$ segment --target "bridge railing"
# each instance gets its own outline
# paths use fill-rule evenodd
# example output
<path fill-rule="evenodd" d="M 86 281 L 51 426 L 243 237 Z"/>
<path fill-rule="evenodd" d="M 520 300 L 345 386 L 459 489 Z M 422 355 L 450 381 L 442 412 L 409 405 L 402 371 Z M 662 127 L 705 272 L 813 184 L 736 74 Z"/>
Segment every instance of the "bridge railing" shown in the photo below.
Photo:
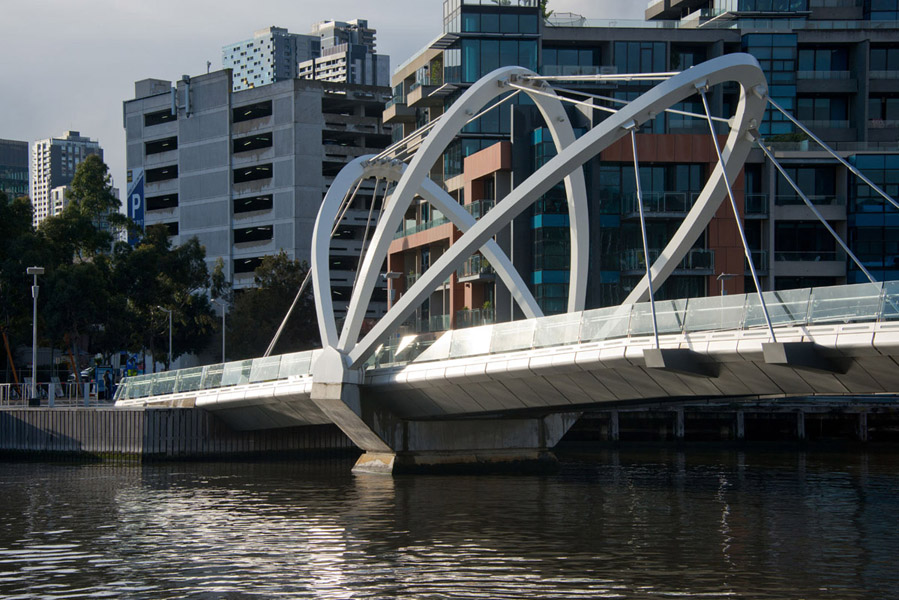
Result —
<path fill-rule="evenodd" d="M 168 395 L 287 379 L 292 376 L 310 375 L 314 356 L 318 351 L 302 352 L 217 364 L 137 376 L 126 378 L 119 387 L 116 396 L 116 402 L 125 402 L 155 396 Z"/>
<path fill-rule="evenodd" d="M 450 331 L 439 340 L 429 344 L 416 344 L 416 340 L 403 339 L 405 351 L 399 354 L 395 352 L 396 346 L 385 345 L 367 362 L 367 368 L 404 364 L 412 361 L 421 362 L 534 349 L 648 335 L 653 333 L 650 303 L 638 303 L 632 305 L 620 306 Z M 766 292 L 764 298 L 773 326 L 778 327 L 824 324 L 899 320 L 899 282 L 887 282 Z M 757 294 L 747 294 L 661 301 L 655 303 L 659 334 L 682 334 L 705 331 L 759 329 L 767 327 L 762 307 Z"/>
<path fill-rule="evenodd" d="M 650 303 L 633 304 L 448 331 L 442 335 L 433 333 L 403 336 L 396 344 L 385 344 L 366 362 L 365 369 L 407 364 L 413 361 L 423 362 L 651 335 L 653 331 Z M 764 293 L 765 302 L 774 327 L 823 324 L 899 320 L 899 281 L 883 283 L 797 289 Z M 317 351 L 302 352 L 191 368 L 126 378 L 118 388 L 116 402 L 135 403 L 145 398 L 282 380 L 295 376 L 310 375 Z M 657 329 L 661 335 L 709 331 L 766 328 L 764 316 L 757 294 L 747 294 L 661 301 L 656 302 Z"/>

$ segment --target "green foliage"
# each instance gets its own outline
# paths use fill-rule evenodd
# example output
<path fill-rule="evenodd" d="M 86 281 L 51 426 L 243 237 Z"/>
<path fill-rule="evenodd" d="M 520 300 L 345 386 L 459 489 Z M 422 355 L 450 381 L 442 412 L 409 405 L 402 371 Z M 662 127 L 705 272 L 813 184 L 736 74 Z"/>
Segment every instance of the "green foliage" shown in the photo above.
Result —
<path fill-rule="evenodd" d="M 549 0 L 540 0 L 540 8 L 544 19 L 548 19 L 552 15 L 554 11 L 548 10 L 548 6 Z"/>
<path fill-rule="evenodd" d="M 264 258 L 255 273 L 256 288 L 237 292 L 229 315 L 227 340 L 229 358 L 240 359 L 260 356 L 265 352 L 297 294 L 308 271 L 308 265 L 304 262 L 292 260 L 282 251 L 277 255 Z M 311 287 L 307 287 L 292 314 L 276 348 L 274 353 L 285 353 L 309 349 L 319 346 L 320 342 Z"/>
<path fill-rule="evenodd" d="M 80 164 L 68 191 L 69 203 L 60 215 L 47 218 L 36 231 L 32 226 L 31 206 L 28 198 L 11 200 L 0 192 L 0 326 L 10 339 L 10 346 L 30 345 L 32 318 L 31 277 L 26 275 L 27 266 L 44 266 L 46 275 L 39 277 L 39 342 L 78 353 L 79 349 L 108 356 L 119 351 L 139 352 L 147 348 L 158 358 L 168 355 L 168 316 L 159 306 L 173 311 L 173 357 L 204 350 L 216 330 L 217 320 L 205 291 L 211 286 L 203 248 L 195 238 L 173 249 L 164 228 L 149 228 L 135 247 L 115 239 L 126 229 L 134 230 L 135 225 L 119 212 L 120 203 L 113 194 L 107 167 L 98 156 L 90 156 Z M 224 280 L 216 284 L 224 288 Z"/>

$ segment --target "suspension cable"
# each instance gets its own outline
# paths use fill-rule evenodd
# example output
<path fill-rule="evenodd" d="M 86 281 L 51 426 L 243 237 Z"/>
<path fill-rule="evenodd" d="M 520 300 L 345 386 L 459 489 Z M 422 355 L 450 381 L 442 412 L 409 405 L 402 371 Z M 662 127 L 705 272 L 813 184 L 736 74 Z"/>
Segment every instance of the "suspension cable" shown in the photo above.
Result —
<path fill-rule="evenodd" d="M 768 329 L 773 342 L 777 342 L 772 323 L 769 315 L 747 240 L 734 197 L 731 185 L 718 141 L 706 94 L 706 86 L 700 87 L 698 84 L 697 88 L 700 94 L 706 114 L 714 147 L 716 152 L 731 205 L 744 250 Z"/>
<path fill-rule="evenodd" d="M 636 185 L 636 190 L 640 219 L 646 275 L 648 283 L 650 305 L 655 345 L 656 349 L 660 348 L 656 309 L 654 301 L 654 295 L 651 270 L 651 264 L 648 247 L 642 192 L 640 177 L 636 137 L 636 124 L 632 121 L 628 126 L 632 143 Z"/>
<path fill-rule="evenodd" d="M 574 94 L 599 100 L 620 104 L 628 104 L 630 101 L 612 97 L 595 94 L 569 88 L 559 87 L 553 87 L 559 91 Z M 670 108 L 664 110 L 665 113 L 674 114 L 706 120 L 706 115 Z M 717 122 L 730 123 L 731 120 L 726 118 L 713 116 L 712 119 Z"/>
<path fill-rule="evenodd" d="M 284 330 L 289 319 L 311 279 L 312 270 L 310 265 L 303 281 L 293 301 L 267 349 L 263 355 L 263 358 L 270 356 Z M 330 234 L 329 239 L 333 238 L 349 207 L 352 203 L 365 178 L 360 178 L 352 193 L 344 196 L 341 208 L 340 213 L 334 224 Z"/>
<path fill-rule="evenodd" d="M 872 283 L 878 283 L 868 270 L 862 264 L 857 257 L 843 240 L 836 232 L 806 195 L 802 191 L 793 179 L 786 171 L 779 161 L 777 161 L 771 152 L 764 144 L 763 140 L 759 138 L 759 145 L 766 156 L 795 191 L 807 206 L 825 227 L 851 259 L 859 268 L 869 280 Z"/>
<path fill-rule="evenodd" d="M 769 96 L 767 100 L 771 105 L 785 116 L 816 142 L 820 146 L 838 161 L 895 207 L 899 210 L 899 203 L 882 189 L 868 178 L 859 170 L 853 165 L 847 161 L 811 131 L 791 114 L 784 109 Z"/>
<path fill-rule="evenodd" d="M 523 77 L 525 79 L 539 81 L 643 81 L 663 81 L 680 74 L 680 70 L 671 72 L 620 74 L 567 75 L 536 75 Z"/>

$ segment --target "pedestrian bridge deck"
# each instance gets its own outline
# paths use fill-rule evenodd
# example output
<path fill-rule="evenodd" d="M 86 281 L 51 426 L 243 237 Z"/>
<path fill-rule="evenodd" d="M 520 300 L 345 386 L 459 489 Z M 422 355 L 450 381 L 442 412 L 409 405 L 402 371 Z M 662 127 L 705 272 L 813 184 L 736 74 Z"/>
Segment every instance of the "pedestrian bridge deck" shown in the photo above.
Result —
<path fill-rule="evenodd" d="M 440 335 L 410 335 L 377 349 L 361 373 L 362 393 L 402 418 L 426 419 L 454 416 L 567 410 L 611 402 L 698 398 L 781 396 L 801 394 L 863 394 L 895 392 L 899 386 L 899 281 L 764 293 L 778 343 L 813 342 L 824 362 L 816 364 L 780 362 L 765 356 L 763 345 L 771 341 L 757 294 L 656 301 L 660 348 L 689 350 L 688 359 L 704 367 L 700 371 L 652 363 L 647 352 L 655 347 L 649 302 L 444 332 Z M 218 413 L 236 429 L 258 429 L 330 422 L 309 399 L 317 350 L 127 378 L 115 398 L 118 406 L 198 406 Z"/>

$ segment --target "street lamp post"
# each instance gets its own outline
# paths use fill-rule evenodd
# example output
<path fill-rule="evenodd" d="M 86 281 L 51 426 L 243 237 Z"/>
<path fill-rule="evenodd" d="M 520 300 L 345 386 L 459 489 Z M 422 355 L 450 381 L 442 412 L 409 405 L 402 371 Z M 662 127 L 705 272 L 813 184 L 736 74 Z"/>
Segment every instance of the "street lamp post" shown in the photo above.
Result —
<path fill-rule="evenodd" d="M 171 368 L 172 360 L 172 309 L 167 309 L 161 306 L 157 306 L 160 310 L 165 311 L 168 315 L 169 340 L 168 341 L 168 355 L 167 370 Z"/>
<path fill-rule="evenodd" d="M 731 274 L 723 272 L 717 276 L 717 279 L 720 283 L 720 295 L 723 296 L 727 294 L 724 288 L 725 281 L 738 276 L 737 274 Z"/>
<path fill-rule="evenodd" d="M 44 267 L 33 266 L 27 268 L 27 274 L 33 276 L 32 297 L 33 295 L 33 328 L 32 351 L 32 388 L 31 399 L 37 398 L 37 379 L 36 374 L 37 352 L 37 302 L 39 291 L 39 287 L 37 283 L 37 277 L 44 274 Z"/>
<path fill-rule="evenodd" d="M 222 309 L 222 342 L 221 359 L 222 363 L 226 362 L 225 356 L 226 356 L 225 350 L 226 346 L 226 302 L 222 300 L 218 299 L 213 299 L 213 302 L 220 305 Z"/>

